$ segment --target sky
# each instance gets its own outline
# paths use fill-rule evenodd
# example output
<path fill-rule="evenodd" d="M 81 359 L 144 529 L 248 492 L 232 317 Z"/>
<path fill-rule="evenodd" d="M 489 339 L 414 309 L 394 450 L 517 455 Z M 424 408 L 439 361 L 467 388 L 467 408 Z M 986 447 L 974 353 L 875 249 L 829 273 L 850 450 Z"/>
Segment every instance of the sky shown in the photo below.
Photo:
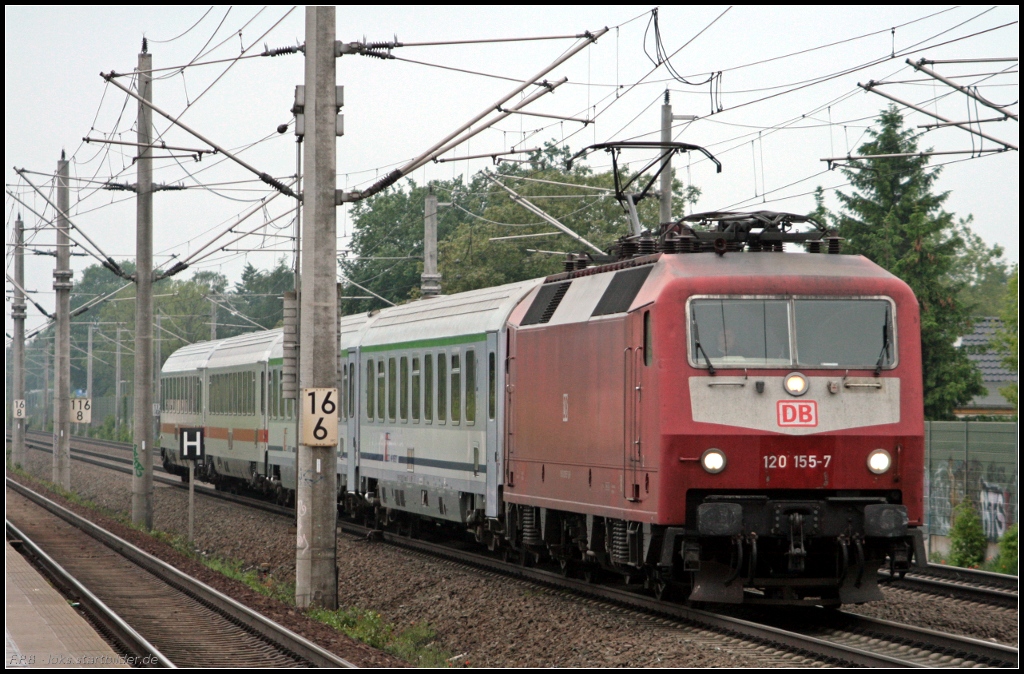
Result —
<path fill-rule="evenodd" d="M 674 124 L 673 138 L 705 147 L 723 163 L 721 174 L 699 155 L 675 158 L 677 176 L 703 192 L 694 210 L 775 210 L 805 213 L 814 209 L 814 188 L 825 187 L 826 205 L 837 209 L 836 190 L 848 190 L 845 177 L 820 160 L 854 153 L 887 100 L 857 84 L 885 80 L 882 91 L 954 121 L 998 118 L 1001 114 L 914 70 L 905 60 L 1015 59 L 1019 48 L 1019 8 L 966 6 L 782 7 L 672 6 L 657 11 L 666 62 L 659 65 L 650 6 L 338 7 L 338 40 L 424 42 L 578 35 L 608 27 L 608 32 L 545 77 L 569 81 L 525 109 L 542 114 L 593 120 L 590 124 L 514 114 L 445 155 L 446 159 L 563 143 L 574 152 L 599 142 L 659 138 L 660 106 L 668 89 L 675 114 L 698 117 Z M 295 173 L 295 136 L 276 127 L 290 122 L 294 89 L 304 75 L 302 54 L 236 59 L 304 42 L 304 7 L 9 7 L 5 10 L 5 263 L 12 276 L 13 220 L 22 213 L 34 251 L 53 251 L 52 210 L 25 180 L 52 196 L 53 176 L 62 149 L 70 157 L 72 221 L 105 254 L 121 260 L 135 257 L 135 205 L 133 193 L 103 189 L 106 183 L 134 183 L 133 146 L 82 140 L 86 138 L 134 143 L 137 104 L 99 75 L 115 70 L 129 87 L 144 36 L 155 69 L 154 103 L 257 168 L 287 181 Z M 345 135 L 337 140 L 338 188 L 350 189 L 366 186 L 440 140 L 540 71 L 577 42 L 563 39 L 397 48 L 391 61 L 346 54 L 337 63 L 337 83 L 345 86 Z M 273 192 L 240 166 L 216 155 L 196 160 L 182 151 L 159 151 L 154 182 L 188 188 L 154 195 L 154 250 L 161 269 L 194 253 L 251 212 L 238 231 L 260 228 L 260 236 L 219 238 L 187 272 L 213 269 L 236 281 L 246 262 L 267 269 L 289 250 L 293 204 L 284 196 L 262 203 Z M 936 189 L 951 193 L 945 207 L 959 217 L 973 216 L 972 229 L 988 243 L 1005 247 L 1007 260 L 1018 261 L 1019 162 L 1017 152 L 983 153 L 1001 146 L 955 127 L 928 130 L 920 139 L 922 149 L 968 153 L 936 155 L 931 165 L 944 164 Z M 1019 94 L 1017 62 L 936 63 L 934 69 L 1017 114 Z M 26 287 L 44 307 L 53 308 L 52 256 L 26 256 Z M 490 158 L 429 164 L 409 177 L 418 183 L 478 172 L 492 165 Z M 202 149 L 203 142 L 154 114 L 154 129 L 169 146 Z M 1016 121 L 974 123 L 988 135 L 1015 145 L 1020 140 Z M 353 226 L 345 207 L 338 210 L 339 249 L 345 250 Z M 934 123 L 935 119 L 908 109 L 907 126 Z M 597 152 L 587 161 L 597 171 L 609 169 L 607 155 Z M 72 258 L 76 273 L 96 262 L 89 256 Z M 44 318 L 30 306 L 27 329 L 42 325 Z M 8 282 L 5 325 L 11 333 Z M 626 158 L 637 164 L 649 156 L 639 152 Z"/>

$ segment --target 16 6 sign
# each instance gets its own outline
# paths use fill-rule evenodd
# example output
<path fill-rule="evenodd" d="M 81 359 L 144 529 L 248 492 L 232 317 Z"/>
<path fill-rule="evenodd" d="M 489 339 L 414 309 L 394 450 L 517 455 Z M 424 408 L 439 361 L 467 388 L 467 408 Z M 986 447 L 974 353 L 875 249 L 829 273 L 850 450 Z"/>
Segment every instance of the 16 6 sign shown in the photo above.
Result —
<path fill-rule="evenodd" d="M 338 442 L 338 408 L 337 404 L 338 392 L 336 388 L 304 388 L 302 391 L 301 444 L 308 446 L 335 446 Z"/>

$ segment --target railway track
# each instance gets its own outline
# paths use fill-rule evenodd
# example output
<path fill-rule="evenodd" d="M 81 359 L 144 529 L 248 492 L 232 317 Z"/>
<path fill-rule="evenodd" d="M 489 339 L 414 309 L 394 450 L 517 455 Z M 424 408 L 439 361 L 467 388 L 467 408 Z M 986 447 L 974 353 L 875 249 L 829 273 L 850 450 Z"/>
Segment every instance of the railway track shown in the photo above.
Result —
<path fill-rule="evenodd" d="M 161 665 L 169 667 L 351 667 L 351 664 L 154 557 L 30 489 L 7 478 L 7 487 L 18 495 L 7 494 L 7 535 L 31 553 L 50 576 L 91 610 L 95 608 L 94 618 L 124 647 L 134 655 L 155 657 Z"/>
<path fill-rule="evenodd" d="M 1009 608 L 1016 608 L 1018 604 L 1018 591 L 1019 585 L 1017 576 L 1008 575 L 936 564 L 929 564 L 927 568 L 908 571 L 904 577 L 894 576 L 886 570 L 880 571 L 880 581 L 892 586 L 946 597 Z"/>
<path fill-rule="evenodd" d="M 742 616 L 702 610 L 688 606 L 661 601 L 640 593 L 637 587 L 598 585 L 567 577 L 555 570 L 525 566 L 454 546 L 375 530 L 346 521 L 339 521 L 339 528 L 350 535 L 379 537 L 393 545 L 487 571 L 590 597 L 641 613 L 701 627 L 806 655 L 827 663 L 849 666 L 887 667 L 956 666 L 1017 667 L 1018 648 L 867 617 L 842 611 L 814 610 L 757 612 L 744 611 Z M 292 510 L 248 498 L 202 488 L 201 493 L 289 517 L 294 517 Z M 157 477 L 160 481 L 179 487 L 185 487 L 178 479 Z"/>

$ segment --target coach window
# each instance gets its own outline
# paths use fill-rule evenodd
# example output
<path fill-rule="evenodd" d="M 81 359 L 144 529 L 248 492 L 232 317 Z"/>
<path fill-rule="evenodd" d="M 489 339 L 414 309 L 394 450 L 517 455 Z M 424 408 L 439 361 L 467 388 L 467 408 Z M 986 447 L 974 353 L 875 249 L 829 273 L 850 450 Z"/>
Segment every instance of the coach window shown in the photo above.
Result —
<path fill-rule="evenodd" d="M 260 414 L 262 415 L 266 413 L 266 377 L 265 372 L 260 372 L 260 386 L 259 390 L 260 394 Z"/>
<path fill-rule="evenodd" d="M 416 357 L 412 357 L 412 417 L 414 423 L 418 423 L 420 419 L 420 393 L 421 389 L 420 370 L 420 359 Z"/>
<path fill-rule="evenodd" d="M 496 354 L 492 352 L 489 355 L 488 375 L 489 381 L 488 419 L 495 420 L 496 410 Z"/>
<path fill-rule="evenodd" d="M 377 417 L 378 421 L 384 421 L 386 398 L 385 361 L 381 359 L 377 361 Z"/>
<path fill-rule="evenodd" d="M 346 421 L 348 418 L 348 366 L 343 364 L 341 365 L 341 389 L 338 393 L 338 397 L 341 398 L 339 402 L 341 406 L 341 410 L 338 410 L 338 415 L 342 421 Z"/>
<path fill-rule="evenodd" d="M 393 423 L 396 419 L 396 406 L 398 390 L 397 382 L 398 374 L 395 357 L 388 358 L 388 419 Z"/>
<path fill-rule="evenodd" d="M 272 395 L 271 406 L 272 414 L 275 419 L 279 419 L 281 415 L 280 403 L 281 399 L 280 378 L 280 370 L 274 369 L 272 372 L 272 380 L 271 387 Z"/>
<path fill-rule="evenodd" d="M 645 366 L 650 366 L 653 361 L 653 340 L 651 324 L 651 318 L 650 311 L 645 311 L 643 315 L 643 336 L 644 362 Z"/>
<path fill-rule="evenodd" d="M 366 412 L 368 421 L 373 421 L 374 407 L 375 374 L 374 369 L 374 363 L 373 359 L 368 359 L 367 364 L 366 389 Z"/>
<path fill-rule="evenodd" d="M 446 354 L 440 351 L 437 358 L 437 419 L 439 423 L 445 423 L 447 416 L 447 369 Z"/>
<path fill-rule="evenodd" d="M 426 423 L 432 423 L 433 417 L 434 391 L 433 374 L 433 354 L 426 354 L 424 358 L 424 418 Z"/>
<path fill-rule="evenodd" d="M 400 360 L 400 397 L 399 406 L 400 418 L 402 422 L 408 422 L 409 390 L 409 380 L 408 357 L 403 356 Z"/>
<path fill-rule="evenodd" d="M 461 417 L 461 381 L 460 354 L 454 352 L 451 356 L 451 419 L 453 425 L 459 425 Z"/>
<path fill-rule="evenodd" d="M 355 417 L 354 410 L 355 388 L 355 379 L 354 364 L 350 363 L 348 365 L 348 406 L 349 410 L 348 417 L 351 419 Z"/>
<path fill-rule="evenodd" d="M 467 425 L 473 425 L 475 421 L 476 393 L 476 374 L 475 351 L 469 349 L 465 354 L 465 417 Z"/>

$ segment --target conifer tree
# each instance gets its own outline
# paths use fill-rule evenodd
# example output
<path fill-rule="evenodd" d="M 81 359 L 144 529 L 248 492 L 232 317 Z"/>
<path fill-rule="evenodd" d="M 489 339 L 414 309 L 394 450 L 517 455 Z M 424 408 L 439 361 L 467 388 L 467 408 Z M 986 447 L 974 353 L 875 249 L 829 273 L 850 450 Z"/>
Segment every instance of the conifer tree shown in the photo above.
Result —
<path fill-rule="evenodd" d="M 952 214 L 942 209 L 949 193 L 933 190 L 941 169 L 928 167 L 929 158 L 921 156 L 897 156 L 853 161 L 843 172 L 854 189 L 850 194 L 837 193 L 843 209 L 836 219 L 840 236 L 845 237 L 844 252 L 862 254 L 907 282 L 915 293 L 920 306 L 925 416 L 929 419 L 952 419 L 954 408 L 985 392 L 979 371 L 956 345 L 957 339 L 971 331 L 970 309 L 961 299 L 964 281 L 958 278 L 958 262 L 966 247 Z M 914 129 L 904 129 L 902 114 L 891 105 L 877 118 L 878 127 L 869 131 L 870 139 L 858 148 L 859 155 L 897 155 L 918 153 L 918 137 Z"/>

